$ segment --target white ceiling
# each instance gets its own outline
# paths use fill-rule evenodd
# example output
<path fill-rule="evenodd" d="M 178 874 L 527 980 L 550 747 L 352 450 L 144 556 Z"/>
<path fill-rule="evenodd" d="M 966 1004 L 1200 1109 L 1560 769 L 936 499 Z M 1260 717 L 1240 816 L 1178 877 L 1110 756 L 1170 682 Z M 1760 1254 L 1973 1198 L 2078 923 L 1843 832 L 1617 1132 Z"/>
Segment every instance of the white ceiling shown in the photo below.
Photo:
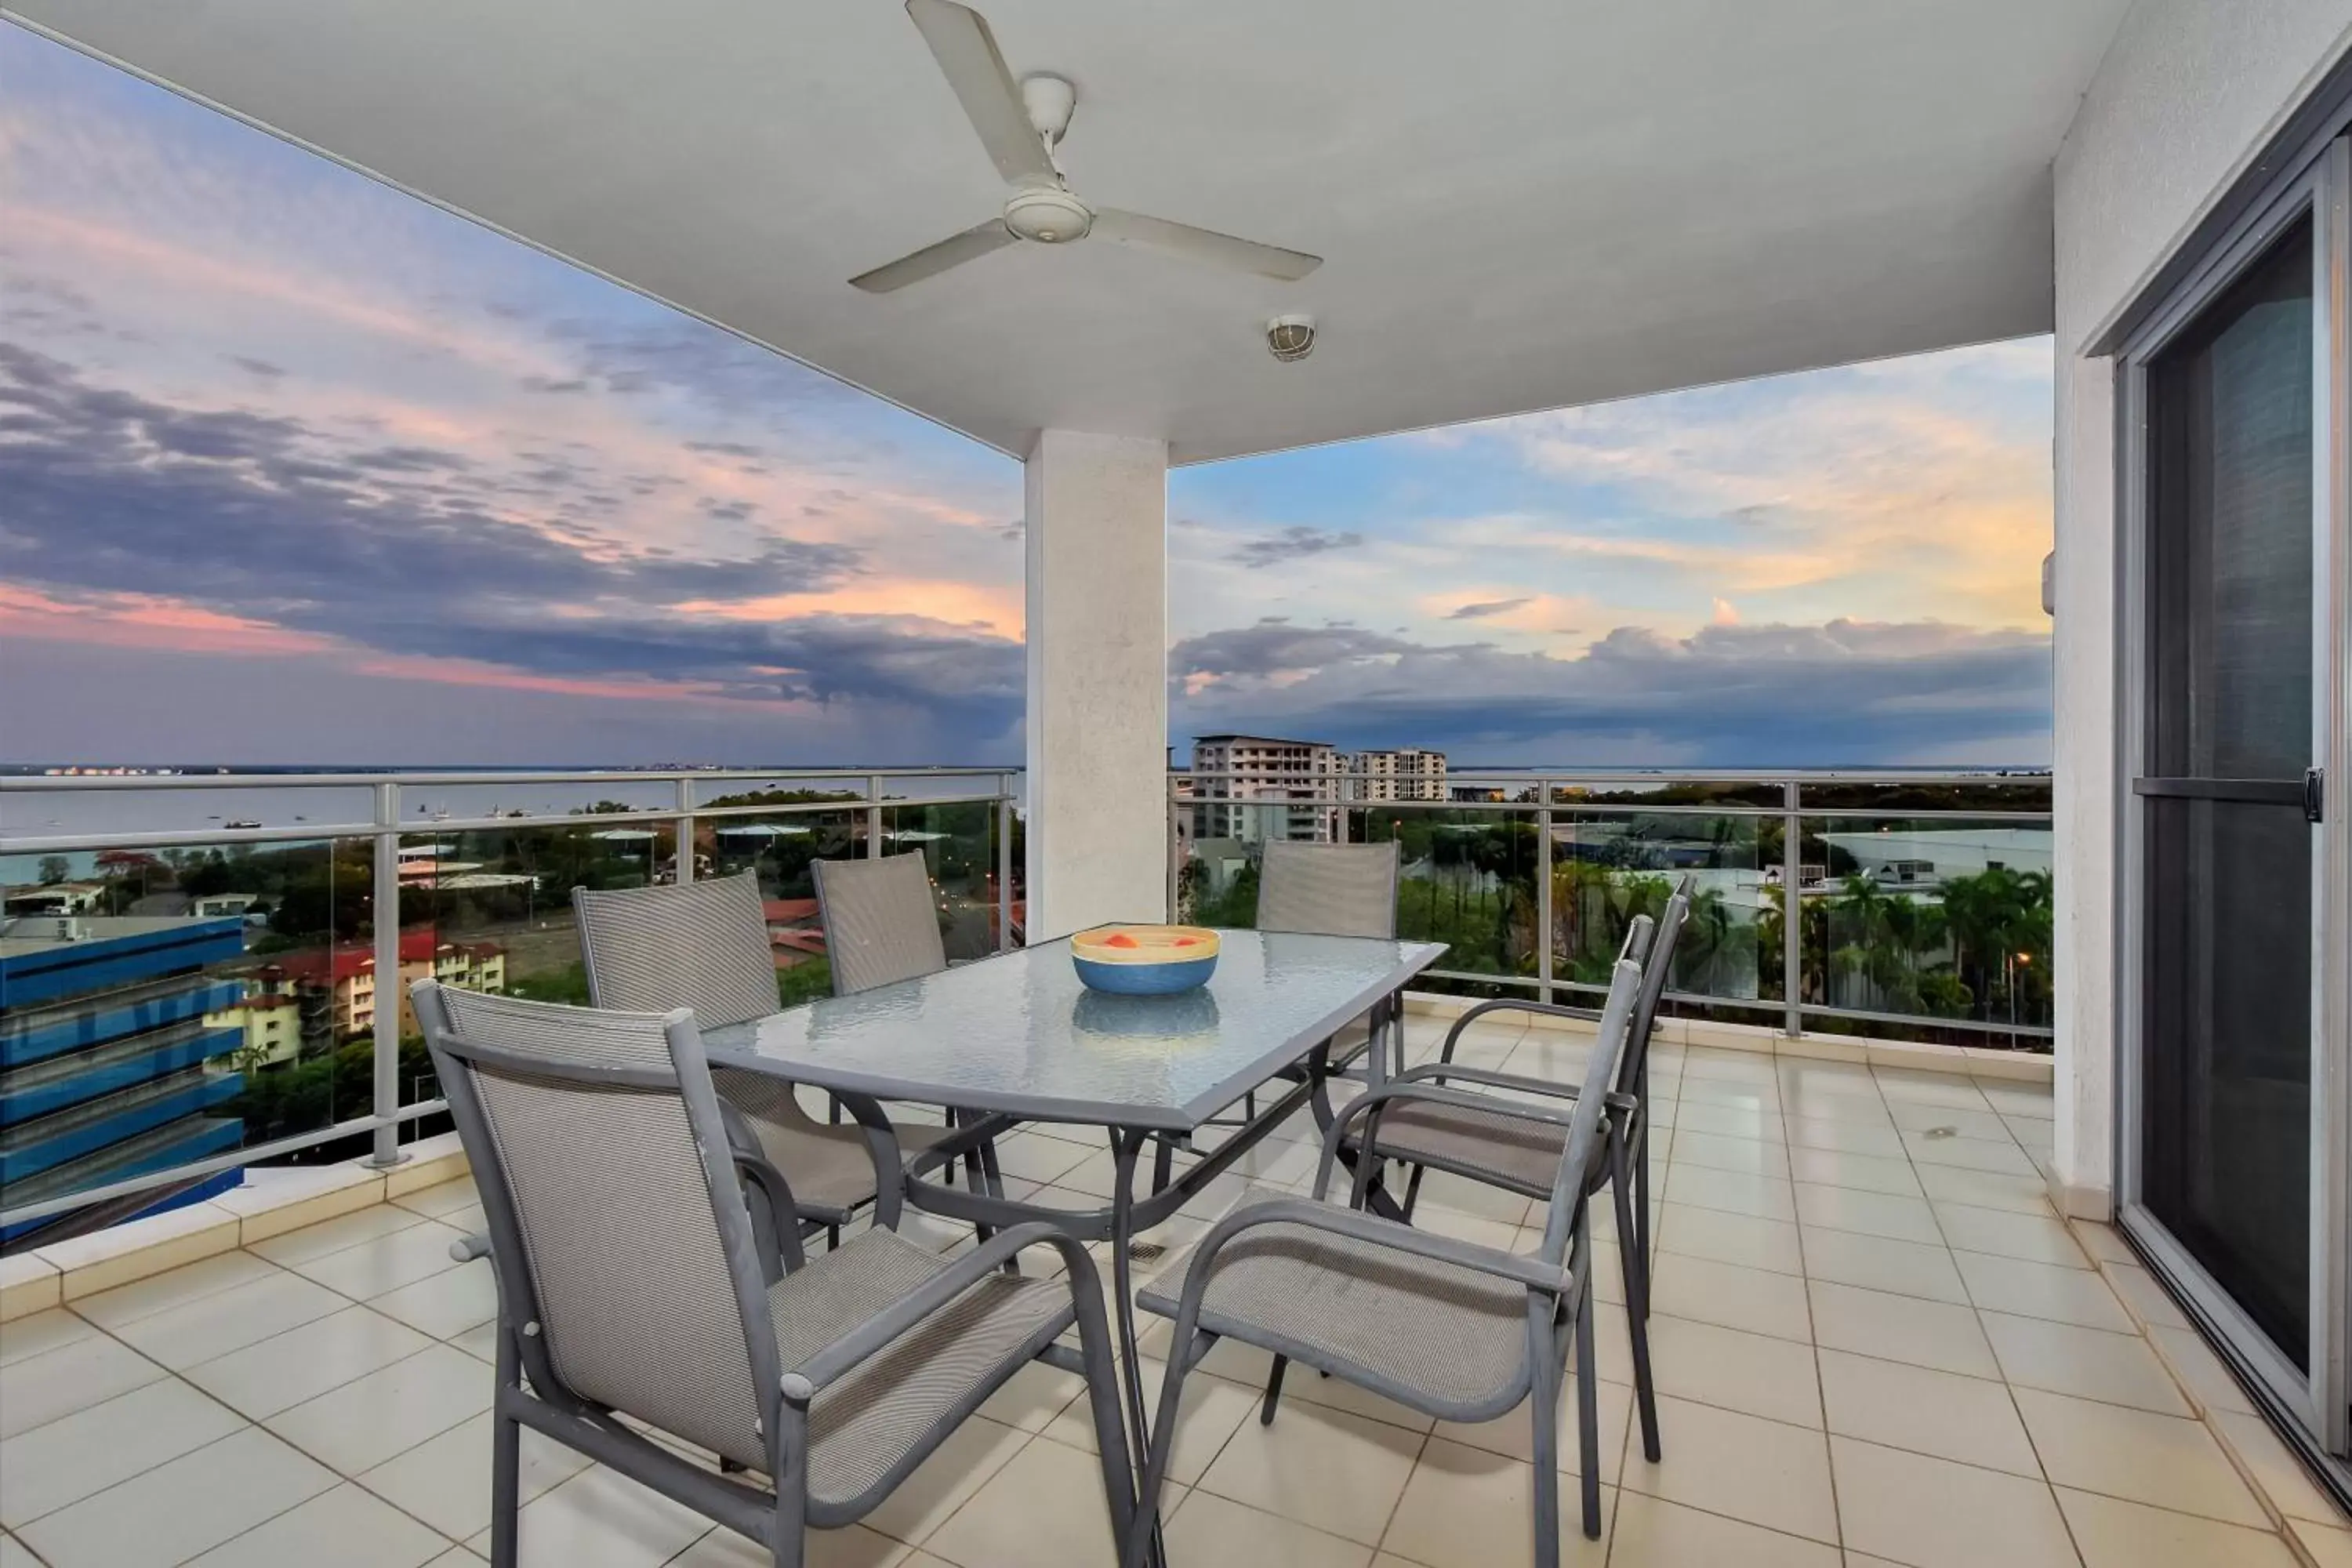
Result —
<path fill-rule="evenodd" d="M 1004 190 L 912 23 L 889 0 L 25 0 L 14 13 L 82 46 L 1017 453 L 1043 426 L 1165 437 L 1176 461 L 1204 459 L 2032 332 L 2052 325 L 2051 159 L 2127 0 L 982 0 L 1013 72 L 1059 71 L 1080 89 L 1062 158 L 1074 188 L 1090 199 L 1322 254 L 1322 269 L 1292 285 L 1230 275 L 1113 244 L 1013 247 L 892 296 L 863 295 L 846 278 L 990 216 Z M 1283 366 L 1262 345 L 1265 316 L 1308 310 L 1322 328 L 1312 359 Z"/>

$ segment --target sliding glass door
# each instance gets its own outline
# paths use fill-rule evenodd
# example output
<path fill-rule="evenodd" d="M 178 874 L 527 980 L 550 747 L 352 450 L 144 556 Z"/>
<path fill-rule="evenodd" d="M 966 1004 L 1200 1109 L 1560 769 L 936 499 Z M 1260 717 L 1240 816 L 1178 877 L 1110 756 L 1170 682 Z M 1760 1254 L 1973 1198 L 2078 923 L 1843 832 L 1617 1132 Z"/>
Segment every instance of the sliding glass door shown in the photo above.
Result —
<path fill-rule="evenodd" d="M 2341 422 L 2330 290 L 2342 288 L 2341 147 L 2230 248 L 2126 353 L 2131 533 L 2126 595 L 2133 707 L 2124 833 L 2128 1013 L 2123 1219 L 2247 1368 L 2336 1452 L 2345 1452 L 2343 1112 L 2336 1029 L 2344 944 L 2328 846 L 2330 761 L 2340 738 L 2336 659 L 2343 608 L 2336 428 Z"/>

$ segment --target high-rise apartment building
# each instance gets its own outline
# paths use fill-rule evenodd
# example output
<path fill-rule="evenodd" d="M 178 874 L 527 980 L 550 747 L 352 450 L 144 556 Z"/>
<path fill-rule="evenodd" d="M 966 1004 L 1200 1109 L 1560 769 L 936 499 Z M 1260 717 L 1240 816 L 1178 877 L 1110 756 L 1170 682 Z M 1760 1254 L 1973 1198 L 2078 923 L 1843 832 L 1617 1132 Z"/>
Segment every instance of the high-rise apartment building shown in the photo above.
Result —
<path fill-rule="evenodd" d="M 1366 801 L 1442 801 L 1446 798 L 1447 760 L 1444 752 L 1415 747 L 1360 752 L 1349 758 L 1344 772 L 1354 775 L 1349 793 L 1351 799 Z"/>
<path fill-rule="evenodd" d="M 1233 734 L 1199 736 L 1193 747 L 1193 837 L 1257 842 L 1271 838 L 1331 843 L 1339 837 L 1339 808 L 1334 803 L 1341 792 L 1341 753 L 1328 742 Z"/>

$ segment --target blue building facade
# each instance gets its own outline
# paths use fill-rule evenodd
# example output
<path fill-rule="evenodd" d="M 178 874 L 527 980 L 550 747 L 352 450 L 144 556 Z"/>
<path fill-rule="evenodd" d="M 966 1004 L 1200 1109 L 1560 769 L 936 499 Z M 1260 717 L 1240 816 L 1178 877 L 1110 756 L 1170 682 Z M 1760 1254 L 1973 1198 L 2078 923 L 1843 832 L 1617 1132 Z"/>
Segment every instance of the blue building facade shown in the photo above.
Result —
<path fill-rule="evenodd" d="M 241 981 L 208 972 L 208 966 L 239 958 L 245 949 L 242 921 L 233 918 L 34 916 L 0 922 L 0 1211 L 234 1150 L 243 1142 L 243 1121 L 216 1112 L 243 1089 L 242 1074 L 223 1068 L 243 1041 L 239 1029 L 207 1026 L 205 1015 L 228 1009 L 243 996 Z M 189 1201 L 237 1180 L 231 1171 L 205 1188 L 182 1190 L 156 1207 Z M 0 1244 L 21 1237 L 30 1225 L 0 1230 Z"/>

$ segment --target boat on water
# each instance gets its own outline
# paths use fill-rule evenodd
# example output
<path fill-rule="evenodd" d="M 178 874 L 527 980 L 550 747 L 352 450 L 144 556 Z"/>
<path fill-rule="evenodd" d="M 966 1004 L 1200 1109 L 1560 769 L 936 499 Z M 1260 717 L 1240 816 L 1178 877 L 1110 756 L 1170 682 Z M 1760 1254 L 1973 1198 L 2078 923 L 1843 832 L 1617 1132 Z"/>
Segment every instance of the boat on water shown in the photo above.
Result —
<path fill-rule="evenodd" d="M 262 822 L 257 819 L 244 818 L 228 818 L 223 824 L 224 827 L 229 829 L 257 829 L 264 826 Z"/>

